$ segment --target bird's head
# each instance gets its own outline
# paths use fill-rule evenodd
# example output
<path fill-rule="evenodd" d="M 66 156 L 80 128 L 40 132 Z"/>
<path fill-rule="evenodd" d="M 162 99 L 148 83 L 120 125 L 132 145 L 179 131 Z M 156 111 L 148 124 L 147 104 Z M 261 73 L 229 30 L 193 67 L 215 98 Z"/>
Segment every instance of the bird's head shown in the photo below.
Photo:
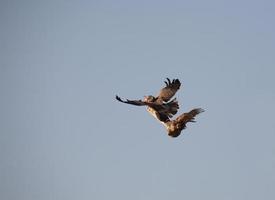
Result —
<path fill-rule="evenodd" d="M 144 101 L 146 102 L 150 102 L 150 103 L 155 101 L 156 99 L 154 96 L 150 95 L 148 96 L 144 96 Z"/>

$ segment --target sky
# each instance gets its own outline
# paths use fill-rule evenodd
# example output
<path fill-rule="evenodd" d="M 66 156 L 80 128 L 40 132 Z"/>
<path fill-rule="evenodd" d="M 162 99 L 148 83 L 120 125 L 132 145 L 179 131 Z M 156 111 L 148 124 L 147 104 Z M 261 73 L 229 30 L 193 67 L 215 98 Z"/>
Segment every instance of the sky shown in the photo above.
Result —
<path fill-rule="evenodd" d="M 274 1 L 231 0 L 187 1 L 106 1 L 85 0 L 75 1 L 35 1 L 1 0 L 0 5 L 0 191 L 0 199 L 7 200 L 100 200 L 115 199 L 150 200 L 154 199 L 223 200 L 273 200 L 275 196 L 275 126 L 274 121 L 275 103 L 275 55 L 275 5 Z M 196 118 L 197 123 L 189 124 L 178 138 L 168 137 L 163 126 L 147 113 L 145 108 L 123 104 L 115 100 L 115 95 L 131 99 L 141 99 L 145 95 L 157 95 L 166 77 L 180 79 L 182 86 L 176 95 L 180 105 L 179 114 L 198 107 L 206 110 Z"/>

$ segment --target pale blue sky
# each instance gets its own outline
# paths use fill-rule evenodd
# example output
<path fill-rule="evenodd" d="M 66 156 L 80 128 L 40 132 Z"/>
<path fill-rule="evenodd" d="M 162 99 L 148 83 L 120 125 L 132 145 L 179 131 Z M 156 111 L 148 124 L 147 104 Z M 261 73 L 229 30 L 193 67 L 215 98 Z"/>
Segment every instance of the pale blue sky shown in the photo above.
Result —
<path fill-rule="evenodd" d="M 0 174 L 0 200 L 106 200 L 110 199 L 153 200 L 181 199 L 196 200 L 273 200 L 275 196 L 275 126 L 274 121 L 275 103 L 275 35 L 275 1 L 232 1 L 87 1 L 7 1 L 0 3 Z M 181 106 L 179 113 L 201 106 L 206 112 L 198 116 L 196 124 L 190 124 L 179 138 L 169 138 L 163 127 L 142 108 L 119 103 L 113 98 L 117 94 L 129 98 L 141 98 L 145 95 L 158 93 L 166 77 L 179 78 L 183 85 L 177 96 Z"/>

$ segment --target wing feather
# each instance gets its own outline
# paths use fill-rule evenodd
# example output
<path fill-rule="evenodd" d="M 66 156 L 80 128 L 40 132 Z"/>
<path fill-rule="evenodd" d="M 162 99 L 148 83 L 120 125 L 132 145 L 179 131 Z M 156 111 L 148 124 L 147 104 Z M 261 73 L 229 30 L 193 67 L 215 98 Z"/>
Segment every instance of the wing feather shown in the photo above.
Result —
<path fill-rule="evenodd" d="M 121 99 L 120 97 L 116 95 L 116 99 L 121 102 L 124 103 L 138 106 L 142 106 L 149 105 L 147 103 L 141 100 L 132 100 L 126 99 L 126 101 Z"/>
<path fill-rule="evenodd" d="M 161 101 L 168 102 L 176 93 L 179 89 L 181 85 L 180 81 L 178 80 L 180 79 L 173 79 L 171 83 L 171 80 L 168 78 L 165 79 L 168 81 L 164 81 L 166 85 L 166 87 L 162 88 L 159 93 L 158 97 L 157 97 L 159 101 Z"/>
<path fill-rule="evenodd" d="M 201 113 L 205 111 L 201 108 L 196 108 L 194 109 L 193 109 L 189 112 L 188 113 L 184 113 L 178 117 L 177 116 L 176 121 L 178 121 L 180 123 L 195 122 L 194 120 L 196 115 L 200 114 Z"/>

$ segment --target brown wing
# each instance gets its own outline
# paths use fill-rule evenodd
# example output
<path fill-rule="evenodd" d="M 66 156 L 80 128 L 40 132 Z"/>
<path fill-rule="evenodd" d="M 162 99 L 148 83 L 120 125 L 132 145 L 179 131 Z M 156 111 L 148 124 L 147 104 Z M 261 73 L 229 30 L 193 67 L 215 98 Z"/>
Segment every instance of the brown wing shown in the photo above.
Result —
<path fill-rule="evenodd" d="M 182 130 L 186 128 L 186 124 L 189 122 L 194 122 L 195 116 L 202 112 L 204 112 L 204 110 L 200 108 L 197 108 L 190 111 L 191 112 L 181 114 L 181 115 L 174 120 L 170 121 L 168 121 L 165 123 L 167 131 L 168 131 L 168 135 L 172 137 L 178 137 L 181 133 Z"/>
<path fill-rule="evenodd" d="M 166 82 L 165 80 L 166 87 L 165 87 L 161 89 L 159 94 L 157 98 L 158 98 L 159 101 L 163 101 L 166 102 L 170 100 L 175 94 L 179 89 L 181 85 L 180 81 L 178 80 L 180 79 L 174 79 L 173 78 L 172 83 L 168 77 Z"/>
<path fill-rule="evenodd" d="M 182 124 L 182 123 L 185 124 L 188 122 L 195 122 L 194 120 L 196 115 L 200 114 L 201 113 L 205 111 L 201 108 L 197 108 L 195 109 L 194 109 L 187 113 L 183 113 L 183 114 L 176 118 L 176 121 Z"/>
<path fill-rule="evenodd" d="M 116 99 L 121 102 L 124 103 L 125 103 L 138 106 L 144 106 L 149 104 L 141 100 L 130 100 L 126 99 L 126 101 L 121 99 L 120 97 L 116 95 Z"/>

